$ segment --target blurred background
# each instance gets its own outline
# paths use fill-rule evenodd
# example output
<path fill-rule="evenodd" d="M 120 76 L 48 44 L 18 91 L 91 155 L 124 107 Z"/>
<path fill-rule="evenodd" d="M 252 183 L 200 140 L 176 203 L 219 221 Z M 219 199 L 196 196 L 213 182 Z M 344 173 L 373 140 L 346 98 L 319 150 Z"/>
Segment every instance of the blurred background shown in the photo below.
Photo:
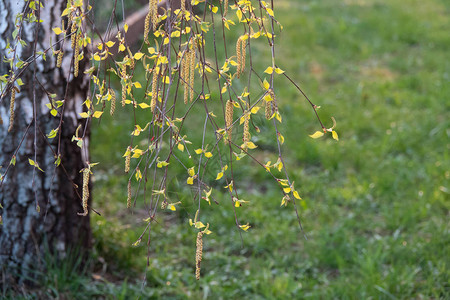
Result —
<path fill-rule="evenodd" d="M 205 206 L 203 211 L 214 233 L 205 237 L 201 279 L 197 282 L 194 275 L 196 230 L 187 224 L 197 210 L 191 193 L 183 179 L 172 178 L 172 186 L 178 189 L 177 197 L 182 201 L 176 212 L 161 212 L 153 224 L 149 251 L 143 241 L 139 247 L 131 247 L 145 228 L 147 213 L 138 202 L 131 214 L 126 208 L 127 177 L 123 172 L 123 157 L 133 125 L 129 120 L 130 112 L 123 111 L 115 119 L 105 117 L 99 125 L 92 128 L 92 161 L 101 163 L 96 169 L 93 194 L 95 207 L 102 211 L 103 216 L 90 215 L 96 240 L 92 262 L 94 273 L 88 276 L 76 275 L 56 267 L 45 285 L 59 295 L 79 299 L 102 297 L 112 299 L 279 299 L 448 299 L 450 295 L 449 273 L 450 113 L 450 2 L 442 0 L 319 0 L 275 0 L 275 16 L 285 28 L 277 36 L 276 54 L 278 66 L 296 81 L 320 109 L 319 114 L 327 127 L 331 127 L 331 116 L 336 118 L 339 143 L 328 137 L 315 140 L 307 136 L 320 128 L 311 107 L 283 76 L 276 77 L 276 94 L 283 121 L 280 130 L 286 140 L 283 151 L 289 173 L 304 200 L 298 202 L 307 241 L 299 229 L 292 204 L 280 208 L 281 195 L 278 187 L 262 169 L 244 165 L 236 171 L 243 199 L 251 201 L 240 214 L 252 227 L 241 235 L 234 223 L 234 214 L 226 195 L 214 195 L 222 205 Z M 277 155 L 272 129 L 262 118 L 254 120 L 262 133 L 253 132 L 253 140 L 259 147 L 255 155 L 264 161 Z M 271 59 L 266 49 L 256 47 L 253 59 L 256 66 L 267 66 Z M 128 1 L 127 12 L 133 12 L 143 4 Z M 103 6 L 96 17 L 109 16 L 111 10 Z M 232 49 L 237 36 L 230 31 L 228 36 Z M 180 178 L 186 172 L 180 168 Z"/>

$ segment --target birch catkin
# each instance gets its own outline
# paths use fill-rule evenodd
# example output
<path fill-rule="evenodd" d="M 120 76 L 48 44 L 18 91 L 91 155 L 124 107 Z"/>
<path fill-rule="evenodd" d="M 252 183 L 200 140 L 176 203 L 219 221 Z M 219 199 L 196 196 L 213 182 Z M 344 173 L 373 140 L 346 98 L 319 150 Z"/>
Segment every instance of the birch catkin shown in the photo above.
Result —
<path fill-rule="evenodd" d="M 79 55 L 80 47 L 78 46 L 79 42 L 80 36 L 77 35 L 76 39 L 75 37 L 74 55 L 74 77 L 77 77 L 79 72 Z"/>
<path fill-rule="evenodd" d="M 14 111 L 15 103 L 16 89 L 13 85 L 11 92 L 10 109 L 10 121 L 8 129 L 8 133 L 9 132 L 12 130 L 14 121 L 15 113 Z"/>
<path fill-rule="evenodd" d="M 78 213 L 78 215 L 87 216 L 88 214 L 88 206 L 89 190 L 88 186 L 89 182 L 90 169 L 89 168 L 85 168 L 84 170 L 83 168 L 83 178 L 82 195 L 82 199 L 83 213 Z"/>
<path fill-rule="evenodd" d="M 184 13 L 186 9 L 186 5 L 185 0 L 181 0 L 180 8 L 183 15 L 184 15 Z"/>
<path fill-rule="evenodd" d="M 128 173 L 130 169 L 131 155 L 131 148 L 130 145 L 127 149 L 127 154 L 125 158 L 125 173 Z"/>
<path fill-rule="evenodd" d="M 245 116 L 244 126 L 243 129 L 243 137 L 244 149 L 248 148 L 247 147 L 247 144 L 249 141 L 250 136 L 249 131 L 249 124 L 250 116 L 248 115 L 249 116 Z"/>
<path fill-rule="evenodd" d="M 190 56 L 188 51 L 186 51 L 183 57 L 181 65 L 181 70 L 184 86 L 184 103 L 187 104 L 188 102 L 189 95 L 188 94 L 189 90 L 188 83 L 190 63 L 189 62 Z"/>
<path fill-rule="evenodd" d="M 203 248 L 203 232 L 199 232 L 197 235 L 196 246 L 196 279 L 199 280 L 200 278 L 200 265 L 202 260 Z"/>
<path fill-rule="evenodd" d="M 150 0 L 150 6 L 152 13 L 151 19 L 152 21 L 153 30 L 156 30 L 157 24 L 157 12 L 158 14 L 157 0 Z"/>
<path fill-rule="evenodd" d="M 190 54 L 189 63 L 189 77 L 190 95 L 190 102 L 192 102 L 194 98 L 194 84 L 195 68 L 196 62 L 195 49 L 191 49 L 193 50 L 189 52 Z"/>
<path fill-rule="evenodd" d="M 240 75 L 240 72 L 242 63 L 241 59 L 241 38 L 238 38 L 237 42 L 236 43 L 236 49 L 237 67 L 237 76 L 239 79 Z"/>
<path fill-rule="evenodd" d="M 158 74 L 159 70 L 156 66 L 153 71 L 152 84 L 152 93 L 150 107 L 151 105 L 151 112 L 154 113 L 155 108 L 158 95 L 156 94 L 158 93 L 157 86 Z"/>
<path fill-rule="evenodd" d="M 145 18 L 144 29 L 144 39 L 145 43 L 149 43 L 148 37 L 150 29 L 150 20 L 151 16 L 150 9 L 151 9 L 149 6 L 149 11 Z"/>
<path fill-rule="evenodd" d="M 56 67 L 59 68 L 60 68 L 62 64 L 62 60 L 64 53 L 62 49 L 60 50 L 59 51 L 57 57 L 57 62 Z"/>
<path fill-rule="evenodd" d="M 126 94 L 127 94 L 126 77 L 126 66 L 124 63 L 121 67 L 121 72 L 122 84 L 121 88 L 122 86 L 122 106 L 125 106 Z"/>
<path fill-rule="evenodd" d="M 116 96 L 115 91 L 111 88 L 108 89 L 110 96 L 111 94 L 111 100 L 110 115 L 113 116 L 115 111 L 116 101 Z"/>
<path fill-rule="evenodd" d="M 72 19 L 71 32 L 71 46 L 75 51 L 76 43 L 77 34 L 76 31 L 77 31 L 76 22 L 75 23 Z"/>
<path fill-rule="evenodd" d="M 131 208 L 131 195 L 132 197 L 131 188 L 131 180 L 128 181 L 127 192 L 127 208 Z"/>
<path fill-rule="evenodd" d="M 246 49 L 245 51 L 246 45 L 246 41 L 241 37 L 240 36 L 236 43 L 236 47 L 237 67 L 237 78 L 238 76 L 238 79 L 245 69 L 246 57 Z"/>
<path fill-rule="evenodd" d="M 226 104 L 225 113 L 225 123 L 227 136 L 224 141 L 226 142 L 224 143 L 228 143 L 231 141 L 232 137 L 232 132 L 233 112 L 233 108 L 234 106 L 232 100 L 228 100 Z"/>
<path fill-rule="evenodd" d="M 224 13 L 223 15 L 225 18 L 228 12 L 228 0 L 223 0 L 224 6 Z"/>

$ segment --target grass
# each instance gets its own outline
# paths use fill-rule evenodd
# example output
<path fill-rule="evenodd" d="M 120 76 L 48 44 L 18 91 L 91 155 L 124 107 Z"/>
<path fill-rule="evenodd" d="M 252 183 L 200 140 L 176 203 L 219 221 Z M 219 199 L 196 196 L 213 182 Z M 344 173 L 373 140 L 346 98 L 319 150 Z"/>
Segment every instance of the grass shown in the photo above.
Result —
<path fill-rule="evenodd" d="M 279 207 L 281 197 L 278 190 L 263 173 L 247 167 L 237 173 L 246 189 L 240 192 L 252 203 L 240 215 L 253 226 L 242 238 L 234 225 L 232 210 L 226 197 L 218 195 L 220 206 L 204 207 L 214 234 L 206 236 L 201 281 L 194 278 L 195 231 L 186 224 L 195 209 L 190 192 L 173 178 L 173 186 L 179 186 L 183 205 L 177 212 L 162 213 L 152 231 L 149 266 L 145 269 L 147 248 L 131 246 L 145 226 L 138 209 L 132 216 L 125 209 L 126 179 L 122 174 L 121 152 L 129 141 L 117 137 L 130 131 L 124 115 L 93 128 L 93 161 L 101 161 L 95 180 L 94 200 L 105 216 L 92 218 L 96 242 L 93 259 L 96 271 L 94 279 L 82 275 L 79 286 L 64 289 L 69 296 L 78 299 L 104 296 L 109 299 L 189 299 L 446 299 L 450 297 L 448 235 L 450 159 L 449 154 L 450 37 L 449 4 L 445 1 L 392 0 L 298 1 L 276 0 L 276 15 L 284 27 L 277 48 L 277 64 L 298 82 L 313 101 L 322 107 L 319 111 L 328 126 L 331 115 L 338 120 L 339 143 L 329 139 L 313 140 L 306 135 L 319 129 L 311 109 L 293 87 L 281 77 L 277 78 L 279 103 L 283 118 L 282 132 L 286 139 L 284 151 L 291 174 L 302 194 L 301 215 L 308 241 L 300 234 L 293 209 Z M 270 129 L 262 126 L 262 133 L 257 143 L 264 143 Z M 271 155 L 270 148 L 259 155 L 266 157 Z M 141 289 L 144 273 L 146 286 Z"/>

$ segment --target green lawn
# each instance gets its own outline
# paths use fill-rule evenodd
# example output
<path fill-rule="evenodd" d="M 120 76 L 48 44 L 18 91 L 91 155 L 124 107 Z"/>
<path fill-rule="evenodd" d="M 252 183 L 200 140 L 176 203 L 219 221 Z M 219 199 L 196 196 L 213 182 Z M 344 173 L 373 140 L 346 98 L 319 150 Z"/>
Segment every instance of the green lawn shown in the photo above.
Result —
<path fill-rule="evenodd" d="M 124 115 L 112 121 L 105 117 L 100 127 L 93 126 L 93 161 L 100 161 L 95 177 L 94 200 L 103 217 L 91 216 L 96 242 L 94 258 L 95 280 L 83 277 L 58 289 L 56 293 L 80 299 L 103 295 L 109 299 L 148 299 L 152 296 L 157 299 L 448 299 L 450 295 L 449 269 L 450 147 L 450 6 L 448 1 L 354 0 L 337 1 L 333 0 L 275 0 L 275 15 L 285 28 L 278 37 L 277 64 L 299 83 L 315 104 L 322 106 L 319 112 L 326 125 L 331 125 L 330 116 L 336 117 L 340 142 L 328 138 L 312 139 L 307 136 L 320 128 L 309 105 L 283 77 L 277 77 L 277 95 L 283 118 L 282 132 L 286 139 L 283 150 L 291 175 L 304 200 L 299 205 L 307 241 L 300 232 L 292 206 L 280 207 L 281 196 L 278 188 L 260 168 L 245 168 L 237 171 L 244 198 L 252 202 L 239 215 L 253 227 L 241 234 L 234 224 L 234 215 L 227 196 L 216 195 L 221 205 L 204 206 L 204 212 L 214 233 L 205 237 L 201 279 L 196 282 L 194 274 L 196 231 L 187 224 L 196 209 L 191 193 L 183 183 L 173 180 L 183 196 L 181 207 L 175 212 L 162 212 L 152 229 L 149 266 L 146 272 L 147 249 L 144 242 L 138 247 L 131 246 L 145 227 L 145 215 L 138 209 L 131 215 L 126 209 L 126 183 L 121 156 L 128 142 L 129 126 Z M 262 123 L 260 136 L 253 132 L 256 144 L 265 144 L 274 129 Z M 270 144 L 265 151 L 255 152 L 263 158 L 272 156 Z M 146 273 L 146 287 L 140 287 Z"/>

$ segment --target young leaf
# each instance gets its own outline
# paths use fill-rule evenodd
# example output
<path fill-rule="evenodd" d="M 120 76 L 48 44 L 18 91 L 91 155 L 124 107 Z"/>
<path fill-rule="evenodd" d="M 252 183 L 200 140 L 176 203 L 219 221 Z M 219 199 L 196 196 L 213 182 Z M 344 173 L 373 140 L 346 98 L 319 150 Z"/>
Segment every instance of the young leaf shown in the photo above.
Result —
<path fill-rule="evenodd" d="M 333 140 L 334 139 L 338 141 L 339 141 L 339 138 L 337 132 L 333 130 L 332 133 Z"/>
<path fill-rule="evenodd" d="M 314 134 L 310 135 L 309 136 L 314 139 L 316 139 L 321 137 L 325 134 L 324 133 L 320 131 L 316 131 Z"/>

